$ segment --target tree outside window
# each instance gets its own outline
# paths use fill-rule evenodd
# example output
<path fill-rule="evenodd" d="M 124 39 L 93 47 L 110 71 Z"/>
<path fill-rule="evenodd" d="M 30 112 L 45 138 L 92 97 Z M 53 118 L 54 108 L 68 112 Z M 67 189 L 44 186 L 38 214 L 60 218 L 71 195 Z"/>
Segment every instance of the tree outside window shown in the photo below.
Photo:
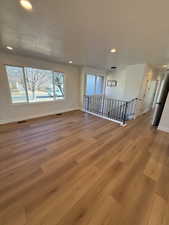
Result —
<path fill-rule="evenodd" d="M 63 99 L 64 97 L 64 73 L 58 72 L 54 72 L 50 70 L 45 70 L 28 67 L 22 67 L 6 66 L 6 70 L 8 77 L 11 94 L 12 100 L 13 103 L 22 102 L 29 102 L 50 101 L 56 99 Z"/>

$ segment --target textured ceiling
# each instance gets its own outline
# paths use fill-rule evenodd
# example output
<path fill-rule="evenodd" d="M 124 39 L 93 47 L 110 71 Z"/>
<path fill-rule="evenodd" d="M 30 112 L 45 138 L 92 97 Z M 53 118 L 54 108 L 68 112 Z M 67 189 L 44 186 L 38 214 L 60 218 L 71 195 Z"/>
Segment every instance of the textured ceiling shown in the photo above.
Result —
<path fill-rule="evenodd" d="M 43 58 L 49 60 L 66 63 L 71 59 L 75 65 L 80 65 L 91 66 L 101 68 L 107 68 L 113 65 L 121 65 L 141 63 L 162 64 L 169 63 L 169 0 L 160 1 L 152 0 L 99 0 L 32 0 L 33 11 L 29 12 L 21 8 L 18 0 L 0 0 L 0 47 L 2 52 L 7 44 L 14 47 L 14 54 L 26 55 Z M 113 55 L 109 53 L 109 48 L 117 48 L 117 53 Z"/>

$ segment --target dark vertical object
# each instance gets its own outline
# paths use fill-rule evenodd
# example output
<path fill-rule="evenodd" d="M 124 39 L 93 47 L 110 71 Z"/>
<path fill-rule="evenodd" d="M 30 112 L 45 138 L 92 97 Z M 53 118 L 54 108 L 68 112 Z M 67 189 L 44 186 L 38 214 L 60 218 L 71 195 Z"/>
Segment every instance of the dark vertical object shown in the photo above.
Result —
<path fill-rule="evenodd" d="M 126 102 L 125 105 L 124 113 L 123 122 L 123 126 L 126 122 L 127 118 L 127 114 L 128 102 Z"/>
<path fill-rule="evenodd" d="M 111 115 L 110 113 L 111 120 L 113 117 L 113 99 L 111 99 L 111 104 L 110 109 Z"/>
<path fill-rule="evenodd" d="M 105 96 L 102 96 L 102 116 L 104 116 L 104 112 L 105 100 Z"/>
<path fill-rule="evenodd" d="M 160 121 L 161 117 L 164 107 L 166 100 L 169 90 L 169 75 L 168 73 L 164 82 L 164 84 L 161 91 L 161 94 L 160 94 L 158 102 L 156 104 L 156 108 L 157 106 L 156 110 L 153 122 L 153 124 L 152 122 L 153 126 L 158 126 Z"/>
<path fill-rule="evenodd" d="M 121 114 L 122 110 L 121 105 L 122 107 L 122 102 L 120 102 L 119 108 L 119 112 L 120 122 L 122 117 Z"/>
<path fill-rule="evenodd" d="M 89 110 L 89 96 L 87 96 L 87 110 Z"/>
<path fill-rule="evenodd" d="M 119 105 L 120 101 L 118 99 L 118 120 L 120 120 L 120 103 Z"/>
<path fill-rule="evenodd" d="M 117 100 L 115 100 L 115 106 L 114 110 L 115 112 L 115 116 L 114 116 L 117 121 Z"/>

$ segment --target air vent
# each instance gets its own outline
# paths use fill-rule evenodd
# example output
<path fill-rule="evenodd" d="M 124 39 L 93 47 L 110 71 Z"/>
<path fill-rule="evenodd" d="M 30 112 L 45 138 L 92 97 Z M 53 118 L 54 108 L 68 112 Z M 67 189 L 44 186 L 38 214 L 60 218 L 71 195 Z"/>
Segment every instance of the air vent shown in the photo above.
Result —
<path fill-rule="evenodd" d="M 112 70 L 116 70 L 118 68 L 116 66 L 112 66 L 111 69 Z"/>
<path fill-rule="evenodd" d="M 28 121 L 25 120 L 20 121 L 16 122 L 19 124 L 22 123 L 26 123 Z"/>

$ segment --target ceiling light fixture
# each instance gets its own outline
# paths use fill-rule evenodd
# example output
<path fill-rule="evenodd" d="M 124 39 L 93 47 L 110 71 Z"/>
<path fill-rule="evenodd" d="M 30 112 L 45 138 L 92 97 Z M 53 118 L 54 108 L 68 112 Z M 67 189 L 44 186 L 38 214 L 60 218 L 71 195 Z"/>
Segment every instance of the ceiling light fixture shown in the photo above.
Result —
<path fill-rule="evenodd" d="M 32 5 L 30 1 L 26 0 L 20 0 L 20 3 L 23 8 L 30 11 L 32 10 Z"/>
<path fill-rule="evenodd" d="M 110 50 L 110 53 L 116 53 L 118 51 L 114 48 Z"/>
<path fill-rule="evenodd" d="M 5 47 L 9 50 L 13 50 L 13 47 L 9 46 L 7 46 Z"/>
<path fill-rule="evenodd" d="M 70 61 L 67 62 L 70 64 L 72 64 L 73 63 L 71 59 Z"/>

